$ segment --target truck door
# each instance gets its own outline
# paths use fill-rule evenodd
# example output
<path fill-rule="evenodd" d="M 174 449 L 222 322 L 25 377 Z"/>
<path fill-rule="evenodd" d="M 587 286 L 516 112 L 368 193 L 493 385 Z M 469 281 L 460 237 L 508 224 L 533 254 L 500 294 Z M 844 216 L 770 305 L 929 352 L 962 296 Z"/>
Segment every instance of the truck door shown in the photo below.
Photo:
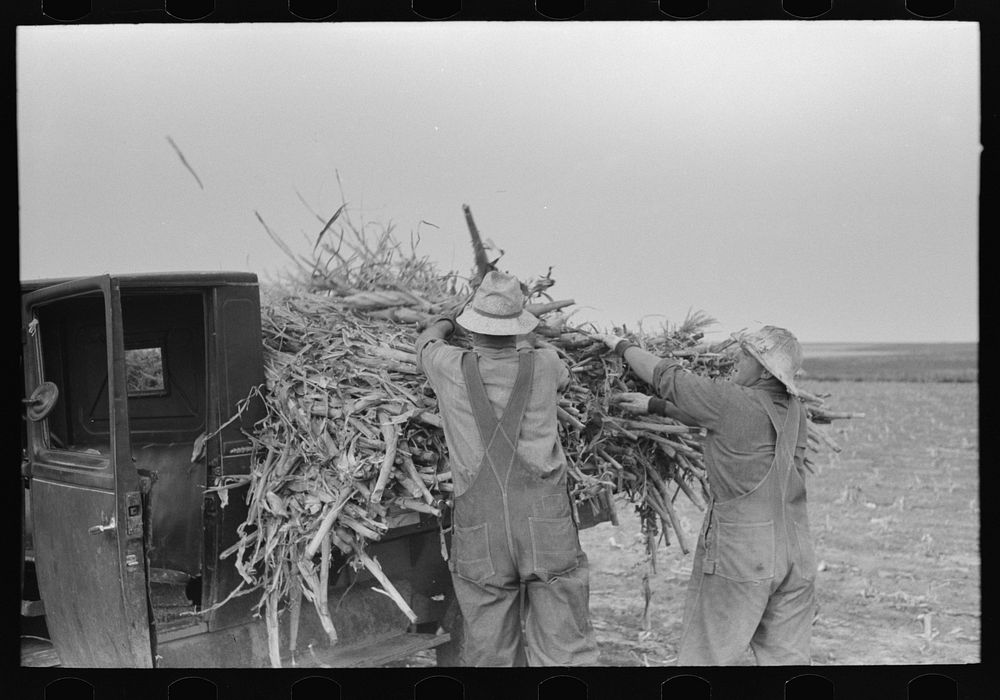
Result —
<path fill-rule="evenodd" d="M 107 275 L 50 286 L 22 296 L 25 389 L 28 400 L 27 434 L 35 566 L 49 634 L 63 667 L 152 667 L 139 477 L 131 457 L 119 282 Z M 53 387 L 47 383 L 31 402 L 32 394 L 47 381 L 54 385 L 58 396 L 52 403 Z M 40 404 L 46 401 L 53 404 L 46 415 Z"/>

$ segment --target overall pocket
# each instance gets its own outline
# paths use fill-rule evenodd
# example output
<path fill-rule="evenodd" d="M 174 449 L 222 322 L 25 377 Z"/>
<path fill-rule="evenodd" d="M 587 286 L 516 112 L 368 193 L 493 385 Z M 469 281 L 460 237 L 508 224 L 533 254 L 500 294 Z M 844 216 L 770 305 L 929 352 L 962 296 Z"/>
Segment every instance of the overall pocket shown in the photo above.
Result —
<path fill-rule="evenodd" d="M 577 567 L 578 543 L 577 532 L 571 516 L 556 518 L 529 517 L 528 523 L 532 549 L 533 571 L 545 579 L 567 573 Z"/>
<path fill-rule="evenodd" d="M 738 523 L 716 520 L 714 524 L 716 528 L 716 563 L 715 574 L 737 582 L 765 581 L 774 577 L 775 540 L 773 521 L 753 523 Z"/>
<path fill-rule="evenodd" d="M 532 516 L 540 518 L 554 519 L 572 516 L 570 501 L 568 494 L 563 492 L 540 496 L 532 502 Z"/>
<path fill-rule="evenodd" d="M 803 579 L 810 581 L 815 579 L 817 571 L 817 566 L 814 549 L 807 524 L 794 521 L 792 521 L 795 532 L 798 545 L 799 557 L 797 563 L 800 567 L 800 572 Z"/>
<path fill-rule="evenodd" d="M 483 522 L 481 525 L 467 528 L 454 526 L 453 531 L 453 549 L 452 556 L 454 564 L 453 572 L 464 579 L 474 582 L 481 582 L 495 573 L 489 549 L 488 524 Z"/>

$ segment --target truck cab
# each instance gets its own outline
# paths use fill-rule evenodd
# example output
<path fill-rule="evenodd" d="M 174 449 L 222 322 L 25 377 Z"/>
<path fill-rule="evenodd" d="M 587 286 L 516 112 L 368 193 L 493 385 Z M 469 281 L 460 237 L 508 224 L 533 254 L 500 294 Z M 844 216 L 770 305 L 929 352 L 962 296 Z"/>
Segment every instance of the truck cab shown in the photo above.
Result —
<path fill-rule="evenodd" d="M 219 557 L 240 539 L 237 528 L 247 516 L 246 487 L 231 490 L 227 504 L 207 489 L 220 477 L 250 473 L 252 449 L 246 434 L 263 414 L 263 406 L 248 401 L 252 388 L 264 383 L 258 279 L 248 272 L 144 274 L 22 282 L 22 367 L 24 375 L 23 474 L 25 489 L 22 584 L 22 625 L 34 625 L 51 646 L 22 656 L 22 664 L 103 667 L 268 667 L 266 623 L 253 613 L 260 591 L 227 599 L 241 581 L 233 556 Z M 406 658 L 421 650 L 435 648 L 444 662 L 454 661 L 456 608 L 435 517 L 407 512 L 396 515 L 390 531 L 368 549 L 419 617 L 413 625 L 388 598 L 373 591 L 367 573 L 333 561 L 328 598 L 340 641 L 330 646 L 312 606 L 304 604 L 295 641 L 282 615 L 281 642 L 289 666 L 374 666 Z"/>

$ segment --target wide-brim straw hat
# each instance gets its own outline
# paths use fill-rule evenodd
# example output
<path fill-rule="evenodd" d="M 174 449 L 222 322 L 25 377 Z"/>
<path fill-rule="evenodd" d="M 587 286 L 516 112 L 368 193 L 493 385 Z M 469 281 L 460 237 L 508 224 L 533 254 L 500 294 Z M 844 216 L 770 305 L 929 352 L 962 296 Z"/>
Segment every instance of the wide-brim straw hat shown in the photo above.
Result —
<path fill-rule="evenodd" d="M 524 309 L 524 296 L 519 282 L 515 277 L 496 271 L 489 271 L 472 298 L 455 321 L 466 330 L 484 335 L 505 336 L 526 334 L 537 326 L 539 319 Z"/>
<path fill-rule="evenodd" d="M 785 386 L 789 394 L 799 397 L 800 393 L 794 382 L 795 377 L 801 369 L 803 358 L 802 348 L 794 335 L 786 329 L 768 325 L 752 333 L 745 333 L 733 336 L 739 343 L 740 347 L 753 357 Z"/>

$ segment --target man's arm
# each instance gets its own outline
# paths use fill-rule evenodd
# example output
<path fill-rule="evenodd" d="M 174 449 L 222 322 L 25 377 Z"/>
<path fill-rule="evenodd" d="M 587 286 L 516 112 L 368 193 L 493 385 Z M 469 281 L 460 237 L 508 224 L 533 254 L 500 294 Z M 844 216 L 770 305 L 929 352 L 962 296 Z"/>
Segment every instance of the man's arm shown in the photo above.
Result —
<path fill-rule="evenodd" d="M 612 335 L 599 335 L 600 340 L 610 349 L 620 355 L 635 375 L 648 384 L 655 386 L 654 381 L 654 376 L 658 365 L 662 363 L 669 363 L 680 364 L 675 360 L 661 358 L 641 348 L 629 340 Z"/>
<path fill-rule="evenodd" d="M 696 421 L 682 411 L 674 404 L 662 398 L 650 396 L 640 392 L 626 392 L 615 395 L 615 403 L 622 409 L 630 413 L 658 415 L 669 417 L 688 425 L 698 425 Z"/>
<path fill-rule="evenodd" d="M 654 373 L 658 364 L 665 360 L 627 341 L 623 341 L 626 343 L 619 352 L 634 374 L 648 384 L 653 385 L 654 381 Z"/>
<path fill-rule="evenodd" d="M 698 422 L 682 411 L 673 403 L 664 399 L 656 397 L 651 397 L 648 405 L 648 409 L 651 414 L 666 416 L 689 426 L 697 426 Z"/>
<path fill-rule="evenodd" d="M 417 367 L 423 371 L 422 358 L 423 352 L 427 345 L 433 341 L 440 340 L 446 340 L 455 332 L 456 324 L 454 320 L 449 316 L 437 316 L 429 319 L 427 326 L 418 336 L 415 342 L 415 350 L 417 358 Z"/>
<path fill-rule="evenodd" d="M 621 355 L 634 374 L 653 388 L 658 396 L 674 405 L 678 411 L 687 418 L 686 422 L 710 428 L 719 420 L 727 402 L 726 390 L 733 388 L 683 370 L 679 361 L 671 358 L 661 358 L 624 339 L 611 335 L 603 335 L 600 339 L 610 348 Z"/>

